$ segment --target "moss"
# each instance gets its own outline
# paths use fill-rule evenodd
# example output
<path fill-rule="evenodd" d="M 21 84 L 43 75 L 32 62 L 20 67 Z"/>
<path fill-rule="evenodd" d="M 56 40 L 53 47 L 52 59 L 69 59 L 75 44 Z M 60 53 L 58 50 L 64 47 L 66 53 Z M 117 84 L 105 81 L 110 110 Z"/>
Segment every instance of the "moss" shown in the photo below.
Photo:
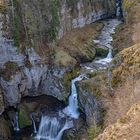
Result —
<path fill-rule="evenodd" d="M 69 92 L 70 90 L 70 86 L 71 80 L 79 74 L 79 72 L 80 68 L 76 66 L 75 69 L 74 67 L 72 71 L 71 69 L 71 71 L 66 73 L 64 77 L 63 84 L 64 82 L 64 87 L 67 89 L 65 90 Z"/>
<path fill-rule="evenodd" d="M 25 126 L 29 126 L 33 123 L 32 122 L 30 118 L 29 115 L 26 111 L 25 109 L 20 109 L 19 112 L 19 127 L 22 128 L 27 127 Z"/>
<path fill-rule="evenodd" d="M 103 57 L 103 58 L 107 56 L 108 52 L 108 50 L 101 48 L 96 48 L 96 57 Z"/>
<path fill-rule="evenodd" d="M 97 136 L 99 133 L 101 129 L 100 127 L 95 124 L 96 125 L 92 125 L 88 130 L 88 140 L 93 140 L 96 136 L 97 138 Z"/>
<path fill-rule="evenodd" d="M 4 69 L 0 69 L 0 75 L 3 79 L 4 77 L 4 80 L 8 81 L 11 80 L 11 76 L 16 74 L 20 69 L 17 63 L 15 62 L 14 62 L 9 61 L 5 63 L 4 66 L 5 68 Z"/>
<path fill-rule="evenodd" d="M 78 28 L 71 31 L 65 34 L 65 36 L 59 40 L 57 44 L 58 44 L 59 49 L 62 48 L 71 56 L 77 60 L 79 62 L 83 62 L 92 61 L 95 57 L 95 47 L 93 41 L 100 33 L 101 29 L 103 28 L 103 24 L 99 22 L 95 23 L 89 25 L 86 25 L 86 26 L 82 28 Z"/>

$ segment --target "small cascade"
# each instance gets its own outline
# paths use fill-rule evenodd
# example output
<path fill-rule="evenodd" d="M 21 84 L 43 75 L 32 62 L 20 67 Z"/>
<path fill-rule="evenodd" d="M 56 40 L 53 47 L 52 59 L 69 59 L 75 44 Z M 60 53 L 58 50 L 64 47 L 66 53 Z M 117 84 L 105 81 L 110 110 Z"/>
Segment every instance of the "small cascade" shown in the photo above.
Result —
<path fill-rule="evenodd" d="M 61 140 L 61 138 L 63 134 L 63 133 L 65 130 L 70 128 L 74 126 L 73 125 L 72 121 L 67 119 L 68 118 L 64 118 L 60 116 L 42 116 L 39 128 L 39 130 L 36 137 L 37 140 Z"/>
<path fill-rule="evenodd" d="M 38 140 L 44 139 L 45 140 L 61 140 L 61 138 L 63 134 L 64 131 L 73 127 L 73 119 L 78 119 L 80 114 L 81 113 L 77 110 L 79 109 L 77 96 L 77 92 L 76 85 L 75 85 L 77 81 L 81 81 L 85 76 L 83 75 L 79 75 L 79 76 L 72 80 L 71 83 L 71 95 L 69 97 L 69 103 L 67 107 L 62 110 L 59 111 L 52 116 L 53 115 L 43 115 L 41 120 L 38 132 L 36 138 Z"/>
<path fill-rule="evenodd" d="M 16 112 L 16 114 L 13 120 L 12 119 L 12 124 L 15 132 L 16 130 L 17 132 L 20 131 L 18 120 L 18 112 Z"/>
<path fill-rule="evenodd" d="M 30 115 L 32 121 L 34 133 L 35 135 L 37 132 L 36 123 L 35 122 L 33 114 Z"/>
<path fill-rule="evenodd" d="M 106 65 L 112 61 L 112 46 L 111 44 L 113 40 L 112 35 L 113 34 L 115 33 L 115 29 L 121 22 L 120 20 L 116 19 L 111 19 L 109 20 L 104 23 L 105 25 L 101 33 L 101 35 L 100 35 L 98 40 L 94 40 L 94 44 L 95 43 L 100 47 L 104 48 L 105 47 L 109 49 L 109 51 L 107 57 L 103 59 L 101 59 L 97 61 L 95 61 L 95 63 L 102 64 L 102 65 Z"/>
<path fill-rule="evenodd" d="M 112 59 L 112 49 L 109 49 L 109 52 L 107 56 L 108 59 Z"/>
<path fill-rule="evenodd" d="M 75 85 L 77 81 L 81 81 L 84 77 L 84 75 L 81 75 L 72 80 L 71 85 L 71 94 L 69 98 L 69 105 L 63 110 L 64 112 L 65 113 L 69 116 L 76 119 L 78 118 L 80 114 L 78 110 L 79 106 L 78 106 L 77 91 L 76 85 Z"/>

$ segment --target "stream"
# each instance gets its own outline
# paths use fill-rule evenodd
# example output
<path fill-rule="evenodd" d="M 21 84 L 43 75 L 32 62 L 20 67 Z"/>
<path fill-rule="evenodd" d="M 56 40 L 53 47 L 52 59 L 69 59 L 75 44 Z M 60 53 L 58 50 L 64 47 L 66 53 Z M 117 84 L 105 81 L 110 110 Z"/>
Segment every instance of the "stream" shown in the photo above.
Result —
<path fill-rule="evenodd" d="M 81 73 L 78 77 L 74 78 L 71 82 L 71 94 L 69 97 L 69 99 L 68 106 L 61 110 L 58 110 L 58 112 L 56 112 L 49 114 L 43 114 L 41 120 L 40 124 L 39 129 L 35 137 L 36 140 L 61 140 L 61 138 L 65 130 L 69 129 L 73 127 L 74 127 L 73 121 L 76 119 L 78 119 L 80 115 L 77 96 L 78 95 L 76 86 L 76 82 L 83 80 L 86 78 L 86 72 L 81 72 Z M 116 19 L 109 19 L 103 22 L 105 27 L 102 30 L 101 34 L 97 40 L 93 40 L 96 45 L 100 47 L 104 48 L 104 47 L 108 49 L 108 54 L 106 58 L 95 60 L 91 63 L 85 64 L 81 64 L 81 69 L 86 68 L 84 69 L 89 70 L 92 72 L 95 70 L 104 69 L 102 68 L 107 68 L 108 64 L 111 62 L 112 58 L 112 48 L 111 44 L 113 40 L 112 35 L 113 34 L 115 33 L 115 29 L 121 22 L 120 20 Z M 36 128 L 35 125 L 34 128 Z"/>
<path fill-rule="evenodd" d="M 32 137 L 36 140 L 61 140 L 65 130 L 67 130 L 75 127 L 75 126 L 74 122 L 80 118 L 81 113 L 79 108 L 78 97 L 78 92 L 76 87 L 76 83 L 82 80 L 87 79 L 86 74 L 92 72 L 97 71 L 101 69 L 106 69 L 109 65 L 112 59 L 112 49 L 113 51 L 112 44 L 113 39 L 111 34 L 115 34 L 115 31 L 116 27 L 122 22 L 117 18 L 111 18 L 113 19 L 109 19 L 102 21 L 104 25 L 104 26 L 99 37 L 95 40 L 93 40 L 94 44 L 96 44 L 97 47 L 102 48 L 108 50 L 108 55 L 104 58 L 98 58 L 89 63 L 81 64 L 81 68 L 79 76 L 75 77 L 71 82 L 71 91 L 70 95 L 68 99 L 68 105 L 62 108 L 57 107 L 59 108 L 57 110 L 53 111 L 42 112 L 41 120 L 39 126 L 36 123 L 36 121 L 33 114 L 29 115 L 32 122 L 33 127 L 33 131 Z M 24 56 L 19 54 L 16 48 L 12 49 L 13 43 L 8 40 L 3 36 L 2 29 L 0 29 L 0 43 L 1 41 L 0 50 L 0 54 L 4 54 L 0 56 L 0 67 L 3 67 L 4 63 L 10 60 L 10 61 L 17 62 L 21 66 L 24 59 Z M 19 121 L 18 117 L 18 113 L 16 113 L 15 118 L 14 118 L 12 123 L 14 130 L 17 134 L 20 130 L 18 122 Z M 116 16 L 119 17 L 120 15 L 120 0 L 118 0 L 116 6 Z M 0 22 L 0 27 L 2 27 L 2 22 Z M 34 58 L 33 56 L 32 58 L 36 59 L 36 54 Z M 1 14 L 0 16 L 0 21 L 1 19 Z"/>
<path fill-rule="evenodd" d="M 112 60 L 112 50 L 113 52 L 112 43 L 113 39 L 111 34 L 115 34 L 115 31 L 116 27 L 122 22 L 117 18 L 113 18 L 106 20 L 102 21 L 104 25 L 104 26 L 99 37 L 95 40 L 93 40 L 94 44 L 96 44 L 97 47 L 102 48 L 108 50 L 108 55 L 104 58 L 97 58 L 91 62 L 89 63 L 85 63 L 80 65 L 81 67 L 80 73 L 78 76 L 71 80 L 71 90 L 70 95 L 68 99 L 68 105 L 64 107 L 59 108 L 58 106 L 56 111 L 55 110 L 51 111 L 46 109 L 47 111 L 42 112 L 41 117 L 41 122 L 39 118 L 39 128 L 35 118 L 34 114 L 30 114 L 30 118 L 32 122 L 32 138 L 36 140 L 61 140 L 63 135 L 65 131 L 75 127 L 75 121 L 79 119 L 81 117 L 81 113 L 79 108 L 77 87 L 76 86 L 77 82 L 87 79 L 86 74 L 92 72 L 97 71 L 101 69 L 106 69 L 109 65 L 109 64 Z M 19 53 L 18 54 L 18 50 L 14 45 L 12 40 L 6 38 L 3 33 L 2 28 L 3 24 L 2 19 L 2 14 L 0 14 L 0 43 L 1 41 L 0 48 L 0 68 L 3 68 L 5 63 L 9 61 L 15 62 L 20 66 L 24 66 L 23 61 L 24 63 L 25 58 L 26 57 Z M 12 121 L 12 125 L 14 132 L 19 133 L 20 133 L 19 119 L 19 115 L 17 111 Z M 32 61 L 34 66 L 36 63 L 34 65 L 35 60 L 40 60 L 34 51 L 35 50 L 30 50 L 29 53 L 31 53 L 29 59 L 31 63 Z M 32 69 L 31 71 L 31 75 L 33 75 L 29 78 L 32 80 L 33 78 L 33 83 L 37 79 L 39 79 L 38 72 L 37 74 L 36 69 Z M 116 17 L 120 16 L 121 7 L 120 9 L 120 0 L 117 0 L 116 5 Z M 13 0 L 11 0 L 13 10 L 14 8 L 13 5 Z M 14 16 L 14 9 L 12 15 L 13 13 L 13 18 Z M 54 106 L 57 106 L 56 102 Z M 39 84 L 40 80 L 38 83 Z"/>

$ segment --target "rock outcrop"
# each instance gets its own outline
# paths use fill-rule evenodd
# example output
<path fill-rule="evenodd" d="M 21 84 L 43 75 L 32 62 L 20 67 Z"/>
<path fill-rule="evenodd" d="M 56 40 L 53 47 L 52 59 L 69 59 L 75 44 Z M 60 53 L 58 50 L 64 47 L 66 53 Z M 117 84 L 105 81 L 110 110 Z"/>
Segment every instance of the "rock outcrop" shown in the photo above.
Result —
<path fill-rule="evenodd" d="M 15 29 L 13 28 L 11 30 L 16 31 L 17 35 L 15 34 L 15 37 L 17 43 L 19 43 L 19 39 L 20 40 L 24 38 L 28 41 L 34 46 L 40 46 L 43 41 L 47 42 L 56 38 L 61 38 L 67 32 L 73 29 L 73 28 L 82 27 L 86 25 L 94 22 L 100 19 L 107 18 L 112 16 L 115 15 L 116 11 L 116 1 L 114 0 L 106 0 L 108 1 L 100 0 L 101 1 L 93 0 L 86 0 L 88 1 L 79 0 L 73 1 L 75 0 L 60 0 L 62 1 L 56 0 L 43 0 L 39 1 L 29 0 L 28 1 L 24 0 L 9 0 L 9 13 L 13 19 L 12 19 L 15 25 Z M 18 37 L 16 37 L 18 35 L 21 35 Z"/>

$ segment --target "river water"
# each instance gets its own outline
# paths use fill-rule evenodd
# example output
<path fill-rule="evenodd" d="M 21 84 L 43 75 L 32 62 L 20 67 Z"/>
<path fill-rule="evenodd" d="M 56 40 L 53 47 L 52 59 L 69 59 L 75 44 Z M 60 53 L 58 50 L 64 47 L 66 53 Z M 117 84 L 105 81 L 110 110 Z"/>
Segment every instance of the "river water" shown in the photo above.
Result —
<path fill-rule="evenodd" d="M 39 129 L 35 138 L 37 140 L 61 140 L 61 138 L 65 130 L 72 128 L 74 126 L 73 123 L 74 119 L 78 119 L 80 115 L 79 109 L 77 96 L 78 94 L 77 90 L 76 85 L 77 82 L 83 80 L 85 77 L 86 79 L 85 73 L 81 73 L 78 77 L 74 78 L 71 82 L 71 94 L 69 97 L 69 99 L 68 106 L 61 110 L 59 110 L 53 114 L 43 115 L 42 116 L 40 124 Z M 112 46 L 111 44 L 113 40 L 112 35 L 113 34 L 115 33 L 115 28 L 122 22 L 117 19 L 110 19 L 106 21 L 104 21 L 104 27 L 98 39 L 93 41 L 100 47 L 104 47 L 108 49 L 108 54 L 106 58 L 97 60 L 95 62 L 95 60 L 87 65 L 82 65 L 83 67 L 92 72 L 94 71 L 96 65 L 96 70 L 98 70 L 102 68 L 106 68 L 111 61 L 112 59 Z"/>

